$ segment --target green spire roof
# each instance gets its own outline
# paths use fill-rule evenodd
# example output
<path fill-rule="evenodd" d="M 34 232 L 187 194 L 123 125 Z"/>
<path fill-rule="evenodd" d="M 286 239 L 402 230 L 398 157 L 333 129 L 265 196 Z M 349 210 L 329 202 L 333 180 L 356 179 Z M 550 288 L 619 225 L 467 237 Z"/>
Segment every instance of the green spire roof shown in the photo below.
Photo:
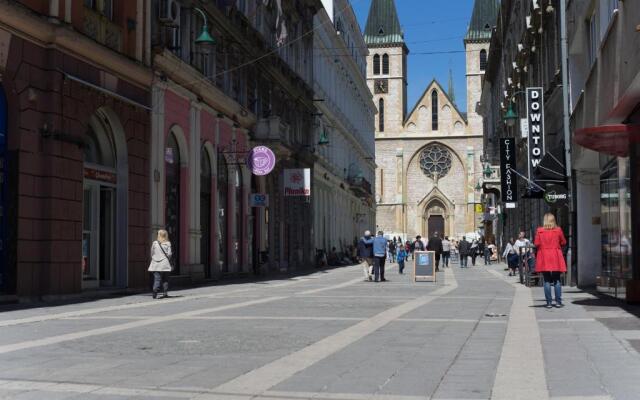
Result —
<path fill-rule="evenodd" d="M 473 12 L 470 23 L 469 28 L 464 40 L 466 42 L 481 41 L 490 41 L 492 32 L 492 29 L 496 24 L 497 17 L 500 6 L 500 0 L 475 0 Z"/>
<path fill-rule="evenodd" d="M 404 44 L 404 36 L 399 21 L 394 0 L 372 0 L 365 29 L 364 36 L 365 42 L 369 45 L 377 45 Z"/>

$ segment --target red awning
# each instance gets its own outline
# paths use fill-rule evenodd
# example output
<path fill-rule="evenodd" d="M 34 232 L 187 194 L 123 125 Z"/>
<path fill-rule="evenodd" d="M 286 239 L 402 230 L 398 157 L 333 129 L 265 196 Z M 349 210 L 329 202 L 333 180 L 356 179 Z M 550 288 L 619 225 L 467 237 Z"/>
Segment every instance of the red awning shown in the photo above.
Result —
<path fill-rule="evenodd" d="M 598 152 L 620 157 L 624 157 L 628 156 L 630 143 L 640 141 L 640 125 L 615 124 L 617 125 L 607 125 L 578 129 L 576 131 L 574 139 L 577 144 L 587 148 Z"/>

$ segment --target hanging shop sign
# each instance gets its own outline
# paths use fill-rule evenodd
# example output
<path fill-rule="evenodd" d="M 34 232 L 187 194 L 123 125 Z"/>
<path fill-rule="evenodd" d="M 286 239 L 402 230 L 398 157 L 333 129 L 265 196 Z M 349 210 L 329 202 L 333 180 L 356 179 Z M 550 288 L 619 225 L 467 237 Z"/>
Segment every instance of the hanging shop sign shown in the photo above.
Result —
<path fill-rule="evenodd" d="M 276 159 L 275 155 L 271 149 L 265 146 L 256 146 L 251 150 L 246 158 L 247 165 L 254 175 L 263 176 L 269 174 L 274 168 L 276 163 Z"/>
<path fill-rule="evenodd" d="M 531 173 L 533 169 L 537 167 L 544 155 L 544 111 L 543 88 L 537 87 L 535 88 L 526 88 L 527 100 L 527 117 L 529 122 L 528 143 L 528 177 L 531 178 Z"/>
<path fill-rule="evenodd" d="M 475 204 L 475 212 L 476 214 L 480 214 L 484 213 L 484 205 L 482 204 Z"/>
<path fill-rule="evenodd" d="M 269 196 L 268 194 L 258 193 L 252 193 L 251 192 L 249 201 L 250 207 L 255 208 L 261 208 L 268 207 L 269 205 Z"/>
<path fill-rule="evenodd" d="M 547 204 L 552 207 L 555 208 L 561 207 L 567 205 L 569 200 L 569 194 L 567 188 L 561 185 L 549 185 L 546 189 L 544 195 L 544 199 Z"/>
<path fill-rule="evenodd" d="M 303 169 L 284 169 L 284 195 L 294 197 L 302 196 L 307 197 L 311 195 L 311 171 L 308 167 Z"/>
<path fill-rule="evenodd" d="M 501 191 L 502 201 L 505 203 L 515 203 L 517 198 L 518 191 L 517 184 L 517 177 L 513 171 L 516 167 L 516 151 L 515 138 L 500 138 L 500 159 L 501 181 Z"/>

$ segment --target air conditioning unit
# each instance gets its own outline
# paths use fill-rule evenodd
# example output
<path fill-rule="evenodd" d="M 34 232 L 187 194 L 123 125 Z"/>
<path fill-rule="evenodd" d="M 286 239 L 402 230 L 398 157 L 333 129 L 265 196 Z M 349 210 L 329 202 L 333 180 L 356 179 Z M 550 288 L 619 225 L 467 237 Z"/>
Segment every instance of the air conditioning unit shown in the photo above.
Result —
<path fill-rule="evenodd" d="M 159 0 L 159 20 L 163 23 L 172 26 L 178 26 L 180 23 L 180 4 L 175 0 Z"/>

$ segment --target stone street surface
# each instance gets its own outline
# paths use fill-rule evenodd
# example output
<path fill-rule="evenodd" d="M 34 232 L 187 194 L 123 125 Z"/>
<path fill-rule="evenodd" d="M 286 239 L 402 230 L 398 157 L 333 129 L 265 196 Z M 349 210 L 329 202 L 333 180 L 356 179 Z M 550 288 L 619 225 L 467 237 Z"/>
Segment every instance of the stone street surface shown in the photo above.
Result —
<path fill-rule="evenodd" d="M 0 399 L 102 399 L 261 399 L 284 400 L 308 399 L 353 400 L 377 399 L 402 400 L 435 399 L 538 399 L 589 400 L 640 399 L 640 323 L 633 309 L 629 313 L 613 303 L 573 288 L 565 288 L 565 308 L 544 309 L 542 288 L 529 289 L 518 284 L 498 265 L 460 269 L 456 265 L 439 274 L 437 283 L 413 282 L 409 274 L 399 275 L 395 265 L 387 271 L 388 283 L 363 282 L 359 266 L 333 269 L 287 279 L 221 285 L 171 292 L 171 298 L 155 300 L 145 295 L 79 302 L 70 305 L 4 309 L 0 316 Z"/>

